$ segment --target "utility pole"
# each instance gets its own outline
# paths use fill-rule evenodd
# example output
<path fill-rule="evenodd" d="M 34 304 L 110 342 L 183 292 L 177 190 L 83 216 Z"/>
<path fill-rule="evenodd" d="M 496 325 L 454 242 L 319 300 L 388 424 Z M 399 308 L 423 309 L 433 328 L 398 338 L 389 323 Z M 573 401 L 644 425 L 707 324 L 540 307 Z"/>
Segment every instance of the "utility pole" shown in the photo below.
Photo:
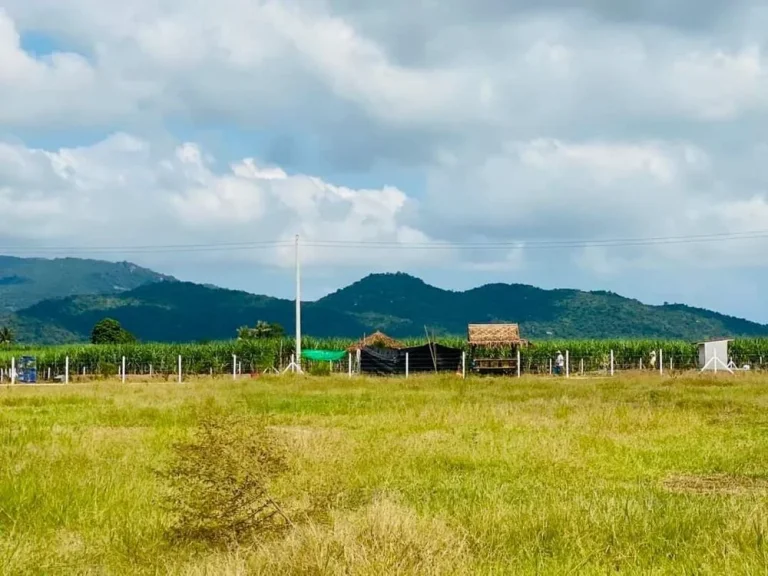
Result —
<path fill-rule="evenodd" d="M 300 265 L 299 242 L 299 236 L 298 233 L 295 237 L 296 279 L 296 304 L 295 347 L 295 355 L 296 371 L 301 373 L 301 301 L 300 278 Z"/>

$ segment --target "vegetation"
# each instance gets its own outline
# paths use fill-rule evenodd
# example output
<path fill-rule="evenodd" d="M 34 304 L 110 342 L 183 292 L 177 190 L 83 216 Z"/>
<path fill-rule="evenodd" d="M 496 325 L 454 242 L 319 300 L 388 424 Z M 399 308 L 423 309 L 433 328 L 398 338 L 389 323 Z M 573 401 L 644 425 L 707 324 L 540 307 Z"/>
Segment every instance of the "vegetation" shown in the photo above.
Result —
<path fill-rule="evenodd" d="M 6 256 L 0 256 L 0 316 L 26 308 L 44 300 L 61 298 L 78 295 L 99 294 L 115 294 L 134 289 L 147 283 L 173 279 L 127 262 L 117 263 L 86 259 L 72 258 L 22 258 Z"/>
<path fill-rule="evenodd" d="M 320 337 L 340 336 L 357 339 L 378 329 L 394 337 L 420 337 L 426 326 L 437 335 L 465 335 L 467 323 L 508 321 L 520 323 L 524 336 L 538 342 L 555 339 L 650 338 L 690 340 L 726 336 L 753 337 L 768 336 L 768 326 L 682 305 L 651 306 L 607 292 L 582 292 L 574 290 L 546 290 L 524 285 L 491 284 L 463 292 L 441 290 L 406 274 L 380 274 L 369 276 L 320 300 L 303 304 L 302 319 L 304 333 Z M 244 319 L 260 319 L 262 326 L 247 329 L 240 334 L 246 338 L 267 337 L 267 326 L 277 327 L 293 325 L 296 308 L 293 301 L 183 282 L 150 282 L 129 291 L 97 295 L 91 294 L 42 301 L 19 311 L 10 319 L 20 341 L 45 343 L 86 342 L 94 324 L 106 316 L 114 318 L 143 341 L 190 342 L 231 338 L 243 325 Z"/>
<path fill-rule="evenodd" d="M 0 390 L 0 571 L 5 574 L 358 574 L 714 574 L 763 574 L 768 560 L 768 477 L 766 421 L 766 380 L 754 375 L 735 378 L 692 378 L 626 377 L 610 380 L 458 380 L 452 376 L 398 380 L 288 377 L 243 381 L 8 388 Z M 278 531 L 257 531 L 224 548 L 204 539 L 179 539 L 173 534 L 176 518 L 169 479 L 158 472 L 172 469 L 180 453 L 172 446 L 196 441 L 209 456 L 225 441 L 201 440 L 200 431 L 212 408 L 235 416 L 260 435 L 266 415 L 271 433 L 285 448 L 286 471 L 270 476 L 269 494 L 293 523 Z M 238 437 L 225 425 L 220 428 L 222 438 Z"/>
<path fill-rule="evenodd" d="M 45 347 L 22 346 L 17 345 L 0 349 L 0 367 L 10 367 L 12 356 L 35 355 L 39 372 L 52 368 L 52 374 L 64 374 L 65 358 L 69 357 L 71 374 L 115 374 L 125 355 L 127 374 L 148 374 L 169 375 L 177 372 L 178 355 L 182 356 L 184 374 L 232 374 L 233 357 L 244 373 L 262 372 L 271 368 L 282 369 L 286 367 L 294 350 L 294 343 L 292 338 L 247 339 L 195 344 L 131 343 L 108 345 L 68 345 Z M 691 342 L 668 340 L 557 340 L 538 342 L 521 352 L 522 373 L 548 373 L 550 360 L 554 360 L 557 351 L 568 352 L 572 372 L 605 372 L 609 368 L 611 350 L 614 355 L 615 370 L 638 369 L 641 361 L 647 370 L 651 351 L 661 351 L 661 359 L 666 370 L 684 370 L 696 368 L 698 358 L 697 346 Z M 749 365 L 752 370 L 768 366 L 768 338 L 760 339 L 738 339 L 730 344 L 731 357 L 738 366 Z M 344 350 L 354 343 L 353 339 L 303 337 L 302 349 Z M 436 339 L 441 344 L 468 350 L 465 339 L 445 337 Z M 509 350 L 481 350 L 477 353 L 483 357 L 499 357 L 509 355 Z M 423 345 L 426 338 L 401 339 L 406 346 Z"/>
<path fill-rule="evenodd" d="M 281 520 L 281 510 L 269 493 L 269 483 L 286 469 L 285 456 L 279 442 L 260 419 L 238 417 L 213 411 L 202 416 L 192 438 L 174 444 L 172 465 L 163 477 L 168 480 L 169 488 L 165 503 L 172 519 L 170 532 L 173 539 L 179 541 L 200 541 L 211 544 L 235 544 L 249 537 L 262 536 L 280 526 L 275 520 Z"/>
<path fill-rule="evenodd" d="M 8 327 L 0 327 L 0 345 L 9 346 L 14 343 L 15 339 L 14 332 Z"/>
<path fill-rule="evenodd" d="M 111 318 L 105 318 L 97 323 L 94 327 L 91 334 L 91 344 L 129 344 L 135 342 L 136 338 L 129 332 L 122 327 L 118 321 Z"/>
<path fill-rule="evenodd" d="M 285 332 L 283 328 L 280 324 L 267 322 L 259 320 L 253 328 L 245 326 L 238 329 L 237 336 L 239 340 L 265 339 L 272 338 L 279 338 L 284 336 Z"/>

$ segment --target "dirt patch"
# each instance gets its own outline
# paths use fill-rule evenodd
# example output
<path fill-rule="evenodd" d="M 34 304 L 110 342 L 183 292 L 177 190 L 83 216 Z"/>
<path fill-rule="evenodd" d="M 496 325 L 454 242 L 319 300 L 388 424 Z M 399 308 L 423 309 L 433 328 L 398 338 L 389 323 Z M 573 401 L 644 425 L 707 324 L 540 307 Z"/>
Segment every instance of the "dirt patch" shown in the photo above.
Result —
<path fill-rule="evenodd" d="M 663 487 L 670 492 L 688 494 L 733 495 L 740 495 L 756 493 L 768 493 L 768 480 L 757 478 L 723 474 L 716 474 L 712 475 L 678 475 L 669 477 L 662 482 Z"/>

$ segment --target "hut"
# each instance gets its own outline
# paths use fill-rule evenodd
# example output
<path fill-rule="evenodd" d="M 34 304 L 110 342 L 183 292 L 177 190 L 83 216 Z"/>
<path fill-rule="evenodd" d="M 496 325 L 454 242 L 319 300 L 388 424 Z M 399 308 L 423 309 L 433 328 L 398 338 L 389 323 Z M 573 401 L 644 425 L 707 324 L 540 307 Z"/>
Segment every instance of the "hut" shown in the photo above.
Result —
<path fill-rule="evenodd" d="M 493 324 L 468 324 L 468 341 L 473 370 L 482 373 L 509 373 L 517 371 L 517 351 L 522 347 L 526 346 L 530 343 L 521 337 L 519 325 L 515 323 L 497 323 Z M 488 358 L 488 353 L 491 349 L 499 352 Z M 482 350 L 482 355 L 478 354 Z"/>
<path fill-rule="evenodd" d="M 732 339 L 715 339 L 697 343 L 698 351 L 698 364 L 701 371 L 719 371 L 717 370 L 731 371 L 729 367 L 729 355 L 728 346 Z"/>
<path fill-rule="evenodd" d="M 359 372 L 371 374 L 390 375 L 425 372 L 454 372 L 461 366 L 462 356 L 462 349 L 453 348 L 432 342 L 418 346 L 406 347 L 401 343 L 378 331 L 349 347 L 348 351 L 357 353 L 357 360 L 356 365 Z"/>
<path fill-rule="evenodd" d="M 405 345 L 381 332 L 376 331 L 350 346 L 347 350 L 356 354 L 355 367 L 357 372 L 364 373 L 387 374 L 399 372 L 400 357 L 399 352 Z"/>
<path fill-rule="evenodd" d="M 404 345 L 396 340 L 379 331 L 363 338 L 346 349 L 350 352 L 355 352 L 367 348 L 381 348 L 395 350 L 403 349 Z"/>

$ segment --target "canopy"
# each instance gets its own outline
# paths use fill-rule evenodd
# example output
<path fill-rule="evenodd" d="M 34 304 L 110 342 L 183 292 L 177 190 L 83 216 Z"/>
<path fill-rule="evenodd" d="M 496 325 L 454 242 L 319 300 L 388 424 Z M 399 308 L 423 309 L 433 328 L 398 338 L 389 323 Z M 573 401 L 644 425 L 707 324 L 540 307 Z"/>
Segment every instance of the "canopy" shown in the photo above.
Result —
<path fill-rule="evenodd" d="M 347 356 L 347 351 L 317 350 L 302 350 L 301 354 L 302 358 L 319 361 L 337 361 L 342 359 Z"/>

